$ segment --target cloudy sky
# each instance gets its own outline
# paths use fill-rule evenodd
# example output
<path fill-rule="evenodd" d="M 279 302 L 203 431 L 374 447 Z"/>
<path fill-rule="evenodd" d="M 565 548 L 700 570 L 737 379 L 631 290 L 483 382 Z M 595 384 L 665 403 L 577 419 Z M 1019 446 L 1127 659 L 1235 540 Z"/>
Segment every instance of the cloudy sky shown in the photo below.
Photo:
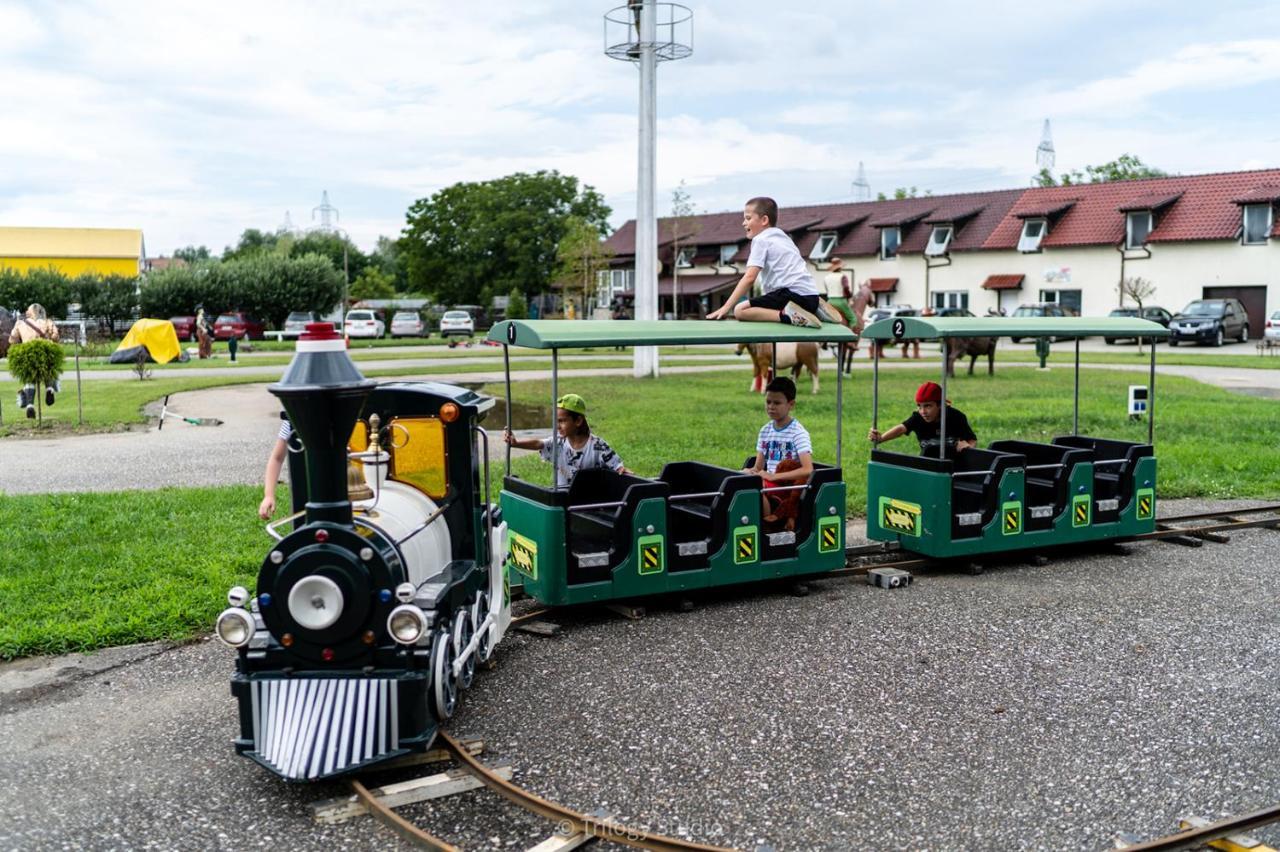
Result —
<path fill-rule="evenodd" d="M 424 0 L 209 2 L 131 0 L 0 2 L 0 225 L 142 227 L 152 256 L 192 243 L 221 250 L 245 228 L 276 229 L 290 210 L 295 225 L 307 226 L 325 188 L 352 238 L 368 249 L 379 234 L 397 235 L 409 203 L 454 182 L 495 178 L 518 170 L 559 169 L 603 191 L 619 224 L 634 215 L 637 72 L 603 55 L 603 15 L 615 3 Z M 671 191 L 682 179 L 700 211 L 735 209 L 749 195 L 770 193 L 786 205 L 848 200 L 860 160 L 874 192 L 909 185 L 942 193 L 1027 185 L 1044 118 L 1051 119 L 1060 172 L 1132 153 L 1171 172 L 1192 173 L 1280 166 L 1280 19 L 1266 2 L 939 2 L 685 0 L 694 10 L 694 55 L 659 68 L 658 209 L 668 211 Z"/>

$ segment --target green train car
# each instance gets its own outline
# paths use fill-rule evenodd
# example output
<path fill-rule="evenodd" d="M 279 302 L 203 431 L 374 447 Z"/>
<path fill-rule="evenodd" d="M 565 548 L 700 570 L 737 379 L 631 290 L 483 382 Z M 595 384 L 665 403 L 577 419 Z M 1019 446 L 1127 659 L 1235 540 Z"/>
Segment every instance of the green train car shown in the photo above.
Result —
<path fill-rule="evenodd" d="M 862 337 L 875 341 L 938 340 L 942 345 L 941 397 L 946 398 L 948 348 L 959 338 L 1007 336 L 1075 341 L 1075 405 L 1071 433 L 1044 443 L 997 439 L 986 447 L 948 453 L 944 404 L 937 455 L 923 456 L 873 449 L 868 466 L 867 536 L 873 540 L 898 543 L 903 549 L 937 559 L 967 558 L 985 554 L 1043 549 L 1061 545 L 1132 537 L 1155 529 L 1157 460 L 1154 450 L 1155 345 L 1152 349 L 1145 415 L 1149 423 L 1146 444 L 1079 435 L 1079 340 L 1087 336 L 1165 338 L 1169 331 L 1153 322 L 1122 318 L 900 318 L 884 319 L 865 328 Z M 872 428 L 878 428 L 879 357 L 874 368 Z"/>
<path fill-rule="evenodd" d="M 763 521 L 760 478 L 691 459 L 671 462 L 653 479 L 600 469 L 580 470 L 568 488 L 547 488 L 511 475 L 509 452 L 500 504 L 508 530 L 508 578 L 532 597 L 549 606 L 620 600 L 773 579 L 819 575 L 845 565 L 845 489 L 840 462 L 839 422 L 842 415 L 843 383 L 837 378 L 837 449 L 833 465 L 814 462 L 814 473 L 801 489 L 799 520 L 794 531 L 768 531 Z M 848 328 L 831 326 L 816 330 L 778 324 L 692 321 L 502 321 L 491 329 L 488 339 L 503 345 L 507 370 L 508 429 L 511 423 L 510 346 L 552 351 L 551 431 L 554 435 L 560 349 L 572 347 L 800 342 L 850 343 L 856 338 Z"/>

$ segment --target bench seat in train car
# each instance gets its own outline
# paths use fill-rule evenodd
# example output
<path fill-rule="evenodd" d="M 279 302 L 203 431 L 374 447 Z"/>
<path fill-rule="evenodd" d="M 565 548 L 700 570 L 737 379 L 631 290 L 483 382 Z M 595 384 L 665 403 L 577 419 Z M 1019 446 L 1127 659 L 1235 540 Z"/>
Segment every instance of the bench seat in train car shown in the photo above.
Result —
<path fill-rule="evenodd" d="M 1070 502 L 1072 472 L 1077 464 L 1093 461 L 1093 450 L 1019 440 L 999 440 L 991 443 L 989 449 L 1001 452 L 1021 454 L 1026 460 L 1026 516 L 1023 524 L 1027 531 L 1050 530 L 1067 509 Z"/>
<path fill-rule="evenodd" d="M 1090 524 L 1120 523 L 1137 525 L 1134 529 L 1125 529 L 1124 535 L 1154 531 L 1156 463 L 1153 445 L 1078 435 L 1054 437 L 1054 445 L 1088 450 L 1093 454 L 1092 499 Z"/>

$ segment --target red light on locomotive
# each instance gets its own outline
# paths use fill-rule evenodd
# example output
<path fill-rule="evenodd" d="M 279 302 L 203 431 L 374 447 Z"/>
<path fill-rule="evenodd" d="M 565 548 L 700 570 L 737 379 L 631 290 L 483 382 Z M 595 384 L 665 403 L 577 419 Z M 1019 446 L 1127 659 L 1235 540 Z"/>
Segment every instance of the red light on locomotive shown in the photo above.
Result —
<path fill-rule="evenodd" d="M 318 529 L 315 533 L 315 540 L 318 542 L 323 543 L 327 541 L 329 537 L 327 530 L 323 529 Z"/>
<path fill-rule="evenodd" d="M 335 658 L 335 653 L 332 648 L 324 648 L 321 655 L 323 660 L 326 662 L 330 662 Z"/>

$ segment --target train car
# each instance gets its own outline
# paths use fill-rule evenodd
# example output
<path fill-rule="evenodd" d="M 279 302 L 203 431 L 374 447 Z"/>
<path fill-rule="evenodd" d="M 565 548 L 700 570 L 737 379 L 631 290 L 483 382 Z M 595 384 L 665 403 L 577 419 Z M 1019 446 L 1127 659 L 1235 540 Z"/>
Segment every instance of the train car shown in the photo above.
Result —
<path fill-rule="evenodd" d="M 1048 548 L 1060 545 L 1132 537 L 1155 529 L 1157 459 L 1154 450 L 1154 403 L 1156 346 L 1152 345 L 1146 412 L 1148 431 L 1146 444 L 1086 436 L 1079 433 L 1079 340 L 1089 336 L 1165 338 L 1170 332 L 1152 321 L 1125 318 L 948 318 L 898 317 L 868 325 L 861 336 L 874 341 L 941 340 L 941 397 L 946 398 L 948 348 L 960 338 L 993 337 L 1050 338 L 1075 341 L 1075 405 L 1071 433 L 1055 437 L 1050 444 L 1007 439 L 994 441 L 986 449 L 974 448 L 948 454 L 944 405 L 937 456 L 911 455 L 874 448 L 868 465 L 867 536 L 873 540 L 898 543 L 903 549 L 937 559 L 966 558 L 984 554 Z M 878 428 L 879 347 L 875 347 L 872 428 Z"/>
<path fill-rule="evenodd" d="M 453 714 L 459 690 L 471 684 L 477 662 L 488 658 L 510 624 L 510 596 L 503 569 L 506 530 L 488 499 L 488 440 L 480 424 L 494 401 L 462 388 L 436 383 L 377 384 L 362 377 L 330 323 L 309 324 L 283 377 L 268 389 L 281 400 L 294 430 L 293 457 L 306 466 L 292 478 L 296 514 L 267 526 L 277 540 L 261 563 L 254 596 L 239 586 L 228 593 L 229 607 L 217 618 L 215 634 L 238 653 L 231 689 L 239 705 L 240 734 L 235 750 L 289 781 L 310 781 L 360 770 L 431 746 L 441 721 Z M 290 521 L 297 522 L 286 536 L 275 531 Z"/>
<path fill-rule="evenodd" d="M 818 575 L 844 565 L 846 487 L 842 475 L 839 423 L 842 416 L 843 385 L 837 370 L 836 457 L 831 464 L 815 461 L 813 474 L 801 490 L 799 518 L 795 530 L 768 530 L 763 519 L 760 478 L 693 459 L 669 462 L 655 479 L 594 469 L 579 472 L 568 488 L 546 488 L 511 475 L 509 451 L 500 505 L 508 530 L 508 567 L 512 582 L 545 605 L 564 605 L 617 600 L 772 579 Z M 685 321 L 504 321 L 492 327 L 488 339 L 502 345 L 507 366 L 507 409 L 510 413 L 509 347 L 549 350 L 552 355 L 551 434 L 555 434 L 559 350 L 567 347 L 809 342 L 851 343 L 856 338 L 848 328 L 830 325 L 818 330 L 765 323 Z"/>

